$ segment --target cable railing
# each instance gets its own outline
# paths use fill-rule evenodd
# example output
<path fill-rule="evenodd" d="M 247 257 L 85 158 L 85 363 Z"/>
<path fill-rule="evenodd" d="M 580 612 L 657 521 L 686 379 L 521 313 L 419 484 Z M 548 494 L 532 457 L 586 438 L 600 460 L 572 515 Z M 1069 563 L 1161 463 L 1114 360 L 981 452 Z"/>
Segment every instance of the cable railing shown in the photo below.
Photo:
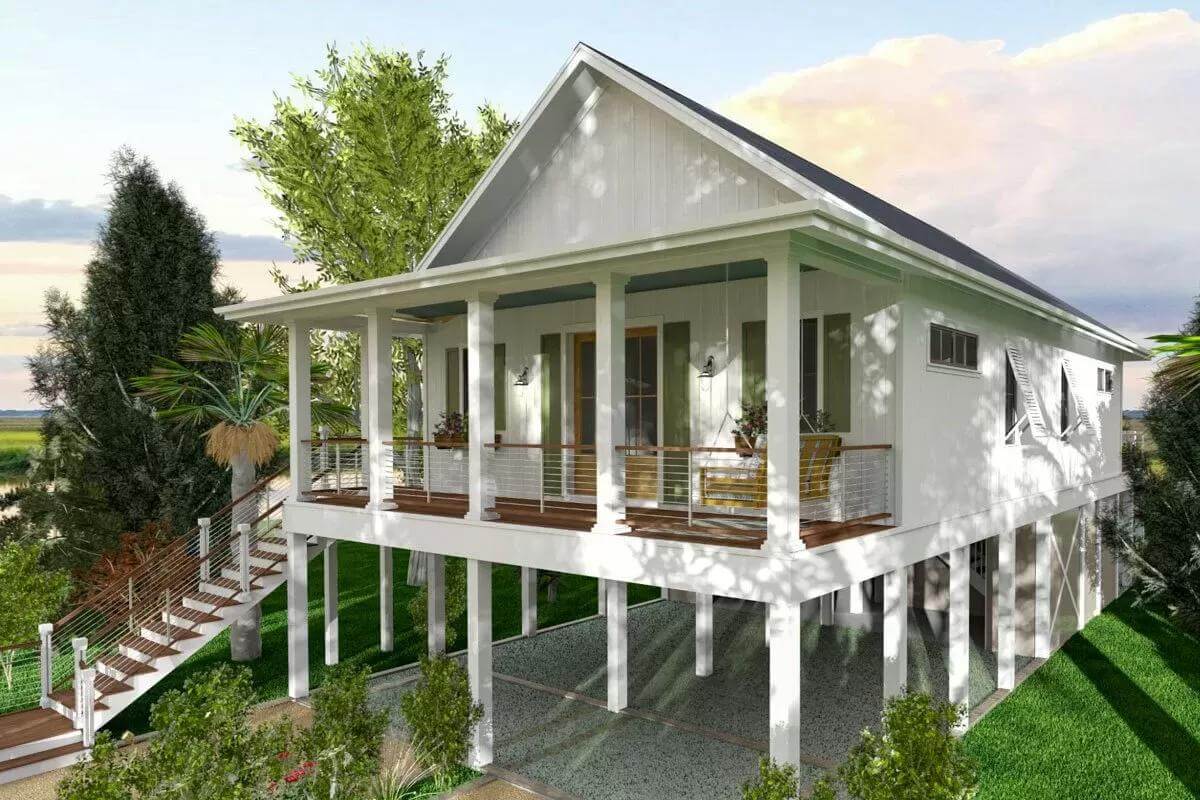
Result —
<path fill-rule="evenodd" d="M 169 650 L 185 627 L 206 615 L 184 602 L 184 597 L 206 593 L 206 587 L 231 587 L 239 597 L 262 569 L 255 566 L 259 541 L 277 530 L 282 522 L 282 501 L 290 489 L 290 482 L 282 469 L 258 481 L 255 486 L 165 546 L 153 552 L 146 561 L 83 599 L 57 622 L 41 626 L 35 657 L 31 658 L 26 647 L 14 664 L 12 688 L 0 696 L 0 713 L 36 706 L 49 707 L 53 698 L 61 703 L 63 690 L 74 687 L 74 702 L 62 704 L 80 710 L 83 672 L 99 659 L 123 655 L 128 642 L 149 635 L 150 640 Z M 91 689 L 98 697 L 121 682 L 101 668 Z M 74 712 L 78 728 L 82 715 Z"/>
<path fill-rule="evenodd" d="M 368 452 L 368 442 L 364 439 L 352 437 L 331 437 L 323 427 L 317 440 L 301 440 L 302 459 L 307 459 L 310 466 L 311 482 L 310 491 L 323 495 L 363 495 L 367 494 Z"/>

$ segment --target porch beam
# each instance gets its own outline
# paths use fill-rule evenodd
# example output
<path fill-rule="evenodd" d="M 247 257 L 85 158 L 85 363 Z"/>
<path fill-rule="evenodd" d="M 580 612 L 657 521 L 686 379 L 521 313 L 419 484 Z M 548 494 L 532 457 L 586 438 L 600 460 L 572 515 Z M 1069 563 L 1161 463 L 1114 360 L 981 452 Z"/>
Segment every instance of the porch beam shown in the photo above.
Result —
<path fill-rule="evenodd" d="M 903 567 L 884 574 L 883 587 L 883 688 L 885 700 L 902 694 L 907 685 L 907 660 L 909 597 L 908 567 Z"/>
<path fill-rule="evenodd" d="M 767 547 L 778 552 L 802 548 L 799 532 L 799 468 L 800 422 L 795 406 L 800 390 L 800 266 L 791 248 L 782 246 L 767 256 L 767 315 L 766 326 L 767 354 L 766 377 L 767 429 Z"/>
<path fill-rule="evenodd" d="M 629 277 L 612 273 L 607 273 L 594 279 L 595 290 L 596 366 L 595 430 L 596 522 L 592 531 L 608 534 L 629 532 L 629 528 L 622 522 L 625 516 L 623 459 L 618 457 L 616 446 L 625 444 L 625 341 L 626 303 L 625 286 Z"/>
<path fill-rule="evenodd" d="M 526 637 L 536 636 L 538 625 L 538 573 L 536 569 L 531 567 L 522 567 L 520 579 L 521 583 L 522 633 Z"/>
<path fill-rule="evenodd" d="M 306 324 L 294 321 L 288 323 L 289 408 L 290 466 L 291 483 L 290 499 L 294 501 L 311 489 L 311 448 L 300 443 L 312 438 L 311 353 L 309 337 L 310 329 Z"/>
<path fill-rule="evenodd" d="M 477 292 L 467 300 L 468 439 L 469 453 L 468 503 L 467 520 L 489 520 L 498 518 L 493 508 L 496 499 L 489 489 L 492 465 L 491 453 L 485 446 L 493 443 L 495 434 L 494 383 L 494 306 L 497 295 L 493 293 Z"/>
<path fill-rule="evenodd" d="M 444 654 L 446 649 L 446 603 L 445 558 L 442 554 L 428 553 L 426 586 L 427 596 L 427 647 L 429 656 Z"/>
<path fill-rule="evenodd" d="M 370 489 L 370 454 L 369 449 L 370 429 L 369 425 L 370 417 L 370 377 L 371 371 L 369 363 L 367 335 L 365 327 L 360 334 L 359 419 L 359 435 L 361 439 L 367 442 L 366 452 L 360 452 L 361 470 L 366 489 Z"/>
<path fill-rule="evenodd" d="M 482 718 L 471 734 L 469 765 L 478 770 L 493 762 L 493 731 L 494 719 L 492 653 L 492 566 L 490 562 L 468 559 L 467 564 L 468 597 L 467 602 L 468 628 L 467 659 L 469 686 L 472 697 L 483 709 Z"/>
<path fill-rule="evenodd" d="M 697 676 L 706 677 L 713 675 L 714 655 L 713 649 L 714 641 L 714 615 L 713 594 L 695 593 L 695 672 Z"/>
<path fill-rule="evenodd" d="M 802 617 L 800 604 L 792 602 L 778 602 L 768 605 L 767 622 L 769 646 L 769 757 L 781 764 L 790 764 L 799 768 L 801 756 L 800 739 L 802 660 L 801 656 L 802 636 Z"/>
<path fill-rule="evenodd" d="M 1007 529 L 997 536 L 997 590 L 996 619 L 997 641 L 997 688 L 1011 690 L 1015 685 L 1016 611 L 1016 529 Z"/>
<path fill-rule="evenodd" d="M 1095 501 L 1087 501 L 1078 508 L 1077 529 L 1077 548 L 1079 560 L 1079 569 L 1076 595 L 1077 599 L 1077 629 L 1082 630 L 1090 619 L 1091 587 L 1091 569 L 1089 555 L 1089 539 L 1095 512 Z"/>
<path fill-rule="evenodd" d="M 607 635 L 607 710 L 616 713 L 628 707 L 628 625 L 627 583 L 619 581 L 608 581 L 606 585 L 607 605 L 606 623 Z"/>
<path fill-rule="evenodd" d="M 947 664 L 949 701 L 956 705 L 969 706 L 970 646 L 970 546 L 964 546 L 950 550 L 949 569 L 949 606 Z"/>
<path fill-rule="evenodd" d="M 375 307 L 367 312 L 366 346 L 367 379 L 369 490 L 368 508 L 372 510 L 393 509 L 394 505 L 391 477 L 391 448 L 387 443 L 393 439 L 393 406 L 392 397 L 393 375 L 391 321 L 392 309 Z"/>
<path fill-rule="evenodd" d="M 381 652 L 394 652 L 394 576 L 393 549 L 388 546 L 380 546 L 379 551 L 379 604 L 380 648 Z"/>
<path fill-rule="evenodd" d="M 287 590 L 288 696 L 294 700 L 309 696 L 308 597 L 308 578 L 307 535 L 291 532 L 287 534 Z"/>
<path fill-rule="evenodd" d="M 1048 658 L 1051 653 L 1052 631 L 1052 579 L 1054 546 L 1053 517 L 1047 517 L 1034 522 L 1035 554 L 1035 643 L 1034 656 L 1040 658 Z"/>
<path fill-rule="evenodd" d="M 819 621 L 821 626 L 828 627 L 834 625 L 834 616 L 836 592 L 830 592 L 819 597 Z"/>
<path fill-rule="evenodd" d="M 324 623 L 324 662 L 328 667 L 339 662 L 339 622 L 338 545 L 336 540 L 327 539 L 323 555 Z"/>

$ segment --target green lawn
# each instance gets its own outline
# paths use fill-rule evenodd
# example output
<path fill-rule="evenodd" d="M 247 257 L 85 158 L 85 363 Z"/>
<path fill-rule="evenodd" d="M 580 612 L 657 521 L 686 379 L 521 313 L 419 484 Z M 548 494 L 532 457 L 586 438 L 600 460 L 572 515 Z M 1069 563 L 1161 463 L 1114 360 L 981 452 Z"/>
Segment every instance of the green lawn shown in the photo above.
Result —
<path fill-rule="evenodd" d="M 36 417 L 0 417 L 0 482 L 23 477 L 29 466 L 29 454 L 40 442 L 39 435 L 41 419 Z"/>
<path fill-rule="evenodd" d="M 966 736 L 966 747 L 982 766 L 980 800 L 1032 800 L 1036 798 L 1112 800 L 1187 798 L 1200 796 L 1200 641 L 1182 633 L 1162 616 L 1133 608 L 1128 593 L 1076 635 Z"/>
<path fill-rule="evenodd" d="M 415 662 L 426 651 L 425 635 L 413 629 L 407 604 L 417 589 L 406 584 L 408 551 L 396 550 L 394 560 L 395 651 L 383 654 L 379 649 L 378 548 L 371 546 L 344 542 L 339 545 L 339 621 L 341 661 L 365 664 L 375 671 Z M 263 602 L 263 658 L 248 665 L 261 700 L 285 696 L 287 687 L 286 585 L 282 585 Z M 127 729 L 139 734 L 149 729 L 149 708 L 163 691 L 180 687 L 188 676 L 229 660 L 228 632 L 217 637 L 115 719 L 109 727 L 118 735 Z M 564 574 L 560 583 L 556 603 L 548 604 L 542 591 L 539 601 L 539 625 L 544 627 L 593 615 L 597 609 L 596 579 Z M 520 605 L 519 568 L 497 564 L 493 574 L 493 637 L 498 639 L 520 634 Z M 309 617 L 310 675 L 313 686 L 319 684 L 324 674 L 322 557 L 309 562 Z M 658 597 L 659 589 L 630 585 L 628 602 L 635 603 Z M 465 617 L 454 625 L 458 634 L 452 649 L 466 647 Z"/>

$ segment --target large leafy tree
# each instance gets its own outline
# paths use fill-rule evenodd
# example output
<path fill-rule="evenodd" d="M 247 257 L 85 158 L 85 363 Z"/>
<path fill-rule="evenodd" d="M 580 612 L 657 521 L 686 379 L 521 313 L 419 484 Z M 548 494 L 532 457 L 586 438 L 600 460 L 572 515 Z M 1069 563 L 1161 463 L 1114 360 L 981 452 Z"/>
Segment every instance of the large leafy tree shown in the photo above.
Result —
<path fill-rule="evenodd" d="M 302 290 L 321 285 L 347 283 L 407 272 L 420 259 L 513 132 L 516 124 L 487 104 L 479 109 L 478 130 L 473 130 L 453 111 L 446 85 L 448 61 L 365 46 L 346 56 L 330 46 L 324 67 L 294 81 L 294 97 L 277 97 L 270 121 L 237 120 L 234 132 L 249 153 L 248 166 L 258 176 L 265 195 L 280 214 L 278 226 L 299 260 L 316 265 L 318 280 L 289 284 L 279 271 L 274 276 L 284 290 Z M 339 400 L 357 403 L 358 341 L 351 337 L 327 334 L 315 343 L 321 358 L 332 366 Z M 413 341 L 402 344 L 405 368 L 396 385 L 397 408 L 406 416 L 408 431 L 415 432 L 420 420 L 419 349 Z"/>
<path fill-rule="evenodd" d="M 176 184 L 164 182 L 151 162 L 126 149 L 115 154 L 111 169 L 112 194 L 87 272 L 82 302 L 77 306 L 61 291 L 47 295 L 48 342 L 30 362 L 35 397 L 50 410 L 43 427 L 43 453 L 32 478 L 44 496 L 21 502 L 23 515 L 42 514 L 32 523 L 59 531 L 59 556 L 68 563 L 84 564 L 111 546 L 120 530 L 136 530 L 151 522 L 165 522 L 178 532 L 215 500 L 223 481 L 222 470 L 205 457 L 201 438 L 168 428 L 130 388 L 130 378 L 147 373 L 155 356 L 173 352 L 182 333 L 197 324 L 216 321 L 212 309 L 221 298 L 213 287 L 220 257 L 213 237 Z"/>
<path fill-rule="evenodd" d="M 0 547 L 0 667 L 6 687 L 11 690 L 13 686 L 13 659 L 17 652 L 11 646 L 38 640 L 38 624 L 55 621 L 65 599 L 69 582 L 65 571 L 46 570 L 40 563 L 41 547 L 38 543 L 10 541 Z"/>
<path fill-rule="evenodd" d="M 178 360 L 156 355 L 150 374 L 133 378 L 131 384 L 158 409 L 159 419 L 178 423 L 204 438 L 206 452 L 216 463 L 231 468 L 231 502 L 253 489 L 256 469 L 272 462 L 279 445 L 278 427 L 286 423 L 288 408 L 287 390 L 288 382 L 287 333 L 281 326 L 253 326 L 223 330 L 211 324 L 201 324 L 183 335 L 179 344 Z M 251 661 L 261 656 L 261 607 L 239 617 L 231 628 L 231 650 L 234 661 Z M 343 427 L 353 424 L 354 414 L 347 406 L 318 399 L 312 406 L 315 422 Z M 246 501 L 233 507 L 233 524 L 254 523 L 255 503 Z M 314 361 L 310 378 L 318 392 L 329 384 L 324 366 Z"/>
<path fill-rule="evenodd" d="M 1123 556 L 1135 575 L 1139 601 L 1167 608 L 1176 622 L 1193 633 L 1200 633 L 1200 392 L 1188 390 L 1169 362 L 1154 373 L 1145 404 L 1145 423 L 1154 448 L 1153 453 L 1136 446 L 1126 446 L 1122 454 L 1134 499 L 1134 524 L 1119 525 L 1114 519 L 1103 520 L 1107 540 L 1119 541 Z M 1177 341 L 1200 341 L 1200 297 L 1192 315 Z"/>

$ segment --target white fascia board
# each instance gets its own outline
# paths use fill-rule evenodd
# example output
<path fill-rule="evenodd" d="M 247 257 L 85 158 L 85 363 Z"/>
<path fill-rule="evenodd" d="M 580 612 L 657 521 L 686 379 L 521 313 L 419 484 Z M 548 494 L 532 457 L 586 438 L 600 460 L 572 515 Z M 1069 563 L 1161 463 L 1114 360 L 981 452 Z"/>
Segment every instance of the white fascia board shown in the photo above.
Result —
<path fill-rule="evenodd" d="M 375 304 L 411 305 L 465 298 L 468 289 L 514 292 L 522 280 L 536 279 L 553 286 L 588 280 L 589 274 L 607 262 L 627 268 L 639 261 L 644 270 L 680 268 L 679 253 L 687 248 L 731 246 L 730 259 L 749 239 L 792 231 L 807 232 L 817 238 L 853 248 L 884 263 L 939 278 L 1019 308 L 1103 342 L 1140 359 L 1150 354 L 1127 338 L 980 273 L 896 233 L 881 224 L 820 200 L 806 200 L 733 215 L 721 223 L 685 228 L 675 232 L 548 253 L 502 255 L 464 263 L 217 308 L 217 312 L 231 320 L 253 322 L 280 322 L 292 318 L 315 319 L 353 315 Z M 721 253 L 714 249 L 707 254 L 718 261 Z"/>

